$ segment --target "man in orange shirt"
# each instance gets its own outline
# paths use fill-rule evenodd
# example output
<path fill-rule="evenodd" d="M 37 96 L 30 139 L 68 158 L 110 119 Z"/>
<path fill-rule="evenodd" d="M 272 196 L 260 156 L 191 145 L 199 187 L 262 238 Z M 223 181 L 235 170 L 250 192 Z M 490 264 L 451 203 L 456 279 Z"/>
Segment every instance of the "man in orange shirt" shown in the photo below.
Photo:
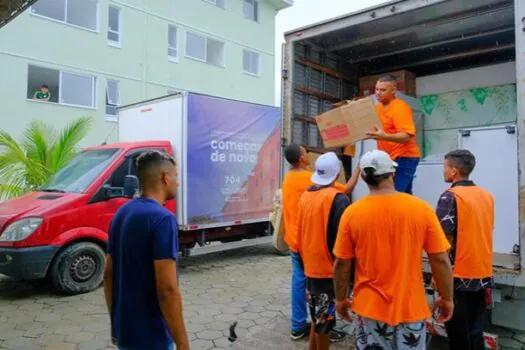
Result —
<path fill-rule="evenodd" d="M 312 324 L 309 345 L 309 350 L 328 350 L 330 345 L 330 339 L 329 335 L 336 323 L 335 308 L 335 295 L 333 283 L 333 267 L 334 257 L 331 253 L 336 239 L 339 222 L 344 211 L 350 204 L 349 198 L 334 185 L 341 171 L 340 162 L 335 153 L 331 152 L 322 155 L 317 159 L 315 165 L 316 169 L 310 180 L 315 184 L 302 195 L 299 204 L 297 226 L 298 231 L 297 248 L 307 279 L 308 302 Z"/>
<path fill-rule="evenodd" d="M 356 349 L 372 348 L 417 350 L 426 348 L 425 340 L 426 336 L 425 322 L 431 315 L 427 302 L 423 283 L 422 268 L 422 250 L 427 252 L 440 296 L 434 305 L 439 311 L 441 321 L 447 321 L 452 315 L 454 306 L 452 299 L 452 271 L 447 251 L 450 247 L 432 207 L 419 198 L 395 190 L 393 177 L 397 164 L 383 151 L 375 150 L 365 154 L 360 161 L 361 174 L 371 193 L 349 207 L 342 216 L 334 251 L 336 258 L 334 270 L 337 301 L 336 308 L 341 317 L 349 319 L 347 298 L 350 272 L 354 263 L 356 267 L 351 308 L 357 316 L 357 328 Z"/>
<path fill-rule="evenodd" d="M 446 182 L 451 183 L 451 187 L 441 195 L 437 205 L 436 212 L 445 233 L 451 244 L 450 257 L 453 265 L 455 313 L 450 321 L 445 324 L 451 350 L 481 350 L 485 348 L 483 335 L 486 313 L 485 292 L 494 286 L 492 265 L 493 253 L 494 200 L 492 195 L 472 182 L 469 177 L 475 166 L 476 162 L 474 155 L 467 150 L 455 150 L 445 155 L 444 172 L 444 178 Z"/>
<path fill-rule="evenodd" d="M 306 280 L 303 268 L 300 263 L 297 246 L 297 238 L 298 234 L 297 225 L 297 216 L 299 201 L 304 192 L 314 184 L 311 181 L 312 173 L 309 169 L 310 161 L 309 163 L 308 154 L 305 148 L 295 144 L 286 147 L 284 152 L 286 160 L 292 167 L 285 176 L 282 187 L 282 193 L 283 213 L 285 233 L 284 239 L 290 249 L 290 253 L 292 262 L 292 269 L 291 302 L 292 306 L 291 319 L 291 339 L 297 340 L 307 336 L 310 330 L 310 325 L 307 321 Z M 357 183 L 359 172 L 356 171 L 345 187 L 344 185 L 337 183 L 335 185 L 338 189 L 350 194 Z M 333 331 L 331 335 L 333 342 L 338 340 L 343 336 L 338 332 Z"/>
<path fill-rule="evenodd" d="M 421 156 L 415 137 L 416 130 L 413 120 L 413 113 L 411 107 L 404 101 L 396 97 L 397 85 L 397 80 L 394 76 L 388 75 L 379 79 L 376 85 L 375 92 L 378 102 L 376 109 L 382 125 L 382 129 L 375 127 L 373 131 L 369 132 L 368 136 L 373 139 L 377 140 L 378 149 L 386 152 L 398 165 L 394 178 L 396 191 L 412 194 L 412 185 L 415 172 Z"/>

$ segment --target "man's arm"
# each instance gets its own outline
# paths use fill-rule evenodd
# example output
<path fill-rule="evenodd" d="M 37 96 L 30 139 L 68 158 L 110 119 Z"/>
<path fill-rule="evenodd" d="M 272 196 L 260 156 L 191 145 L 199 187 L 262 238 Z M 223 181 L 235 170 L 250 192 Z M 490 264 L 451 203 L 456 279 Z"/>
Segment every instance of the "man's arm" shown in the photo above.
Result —
<path fill-rule="evenodd" d="M 110 315 L 111 315 L 112 305 L 112 283 L 113 267 L 111 255 L 108 254 L 106 257 L 105 267 L 104 274 L 104 292 L 107 308 Z"/>
<path fill-rule="evenodd" d="M 189 349 L 189 343 L 184 323 L 182 305 L 182 298 L 178 287 L 177 274 L 177 269 L 176 260 L 172 259 L 154 260 L 157 295 L 162 314 L 168 326 L 168 329 L 176 345 L 177 350 L 185 349 Z"/>
<path fill-rule="evenodd" d="M 182 298 L 178 287 L 177 270 L 178 244 L 178 226 L 175 217 L 171 216 L 166 216 L 160 220 L 154 231 L 153 252 L 155 276 L 157 295 L 160 308 L 171 336 L 176 345 L 177 350 L 184 350 L 189 349 L 189 343 L 186 331 L 183 317 Z"/>
<path fill-rule="evenodd" d="M 456 243 L 457 229 L 457 211 L 455 198 L 453 193 L 446 191 L 441 195 L 436 207 L 436 214 L 442 228 L 451 246 L 449 251 L 451 263 L 454 264 L 455 256 Z"/>
<path fill-rule="evenodd" d="M 376 126 L 375 126 L 373 130 L 365 134 L 371 139 L 386 141 L 398 143 L 408 143 L 412 137 L 409 133 L 405 132 L 404 131 L 392 134 L 388 134 L 386 133 L 381 129 Z"/>
<path fill-rule="evenodd" d="M 447 239 L 439 222 L 437 217 L 430 206 L 426 206 L 429 208 L 420 214 L 426 215 L 427 227 L 424 244 L 424 249 L 428 256 L 430 262 L 433 278 L 440 296 L 436 301 L 434 305 L 434 309 L 438 308 L 440 312 L 439 322 L 447 322 L 452 316 L 454 307 L 453 300 L 453 278 L 452 269 L 448 252 L 450 248 L 450 244 Z"/>
<path fill-rule="evenodd" d="M 429 261 L 431 266 L 432 274 L 436 284 L 438 291 L 439 295 L 444 299 L 448 301 L 453 301 L 453 280 L 452 269 L 448 255 L 445 251 L 441 253 L 433 254 L 428 254 Z"/>
<path fill-rule="evenodd" d="M 342 259 L 336 258 L 334 265 L 334 284 L 336 299 L 339 302 L 345 301 L 348 295 L 348 288 L 350 281 L 350 276 L 352 268 L 353 263 L 353 259 Z"/>

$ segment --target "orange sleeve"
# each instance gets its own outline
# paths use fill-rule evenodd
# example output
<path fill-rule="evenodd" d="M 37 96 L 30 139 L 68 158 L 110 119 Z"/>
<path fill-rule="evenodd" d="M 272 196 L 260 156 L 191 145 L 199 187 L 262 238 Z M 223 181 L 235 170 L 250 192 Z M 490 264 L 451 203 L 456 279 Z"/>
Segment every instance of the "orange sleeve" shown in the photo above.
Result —
<path fill-rule="evenodd" d="M 434 254 L 441 253 L 445 252 L 451 248 L 449 241 L 448 241 L 440 223 L 437 217 L 430 206 L 426 212 L 427 220 L 428 224 L 424 244 L 424 249 L 427 254 Z"/>
<path fill-rule="evenodd" d="M 414 136 L 416 132 L 414 123 L 413 118 L 413 113 L 411 108 L 408 104 L 404 103 L 399 103 L 396 107 L 395 114 L 393 119 L 395 128 L 397 132 L 405 132 L 412 136 Z"/>
<path fill-rule="evenodd" d="M 340 259 L 348 260 L 354 258 L 355 254 L 355 246 L 352 238 L 350 222 L 351 218 L 351 207 L 348 207 L 341 218 L 340 222 L 337 236 L 333 252 L 336 257 Z"/>
<path fill-rule="evenodd" d="M 340 191 L 345 192 L 346 192 L 346 185 L 344 185 L 338 182 L 337 181 L 334 185 L 335 188 Z"/>

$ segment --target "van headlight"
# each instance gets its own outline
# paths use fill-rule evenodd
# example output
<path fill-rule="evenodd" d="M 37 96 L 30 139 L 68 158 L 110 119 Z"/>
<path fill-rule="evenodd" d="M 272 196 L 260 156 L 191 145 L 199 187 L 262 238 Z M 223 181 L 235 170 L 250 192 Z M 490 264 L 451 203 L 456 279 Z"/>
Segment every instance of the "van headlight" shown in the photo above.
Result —
<path fill-rule="evenodd" d="M 10 224 L 0 235 L 0 241 L 5 242 L 9 242 L 20 241 L 25 239 L 31 235 L 41 224 L 43 220 L 42 218 L 38 218 L 29 218 L 21 219 Z"/>

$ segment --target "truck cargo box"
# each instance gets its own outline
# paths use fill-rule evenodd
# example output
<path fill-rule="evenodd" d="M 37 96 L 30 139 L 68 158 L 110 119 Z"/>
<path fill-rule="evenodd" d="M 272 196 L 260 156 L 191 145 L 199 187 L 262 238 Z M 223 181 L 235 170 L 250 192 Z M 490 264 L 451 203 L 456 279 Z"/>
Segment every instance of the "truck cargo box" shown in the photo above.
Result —
<path fill-rule="evenodd" d="M 169 140 L 173 145 L 178 171 L 177 215 L 182 231 L 268 221 L 268 216 L 272 209 L 273 196 L 279 185 L 280 147 L 280 110 L 274 107 L 186 92 L 171 95 L 119 108 L 118 138 L 122 142 L 129 142 L 149 140 Z"/>

